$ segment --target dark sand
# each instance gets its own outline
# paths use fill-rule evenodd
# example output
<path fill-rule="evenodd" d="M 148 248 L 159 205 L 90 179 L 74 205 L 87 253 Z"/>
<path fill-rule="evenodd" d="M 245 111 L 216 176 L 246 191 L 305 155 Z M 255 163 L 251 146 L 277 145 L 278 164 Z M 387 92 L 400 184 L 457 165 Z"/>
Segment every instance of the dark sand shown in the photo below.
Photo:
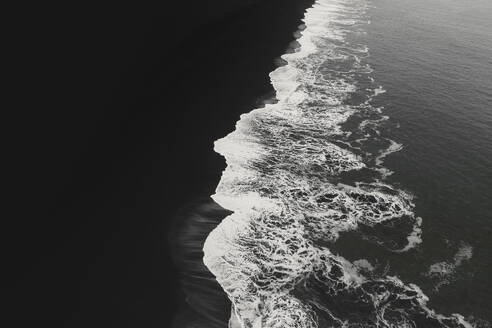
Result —
<path fill-rule="evenodd" d="M 148 15 L 110 18 L 80 15 L 77 21 L 48 22 L 41 33 L 34 25 L 27 31 L 32 41 L 25 53 L 24 82 L 28 91 L 19 95 L 19 108 L 32 108 L 32 112 L 19 112 L 19 117 L 28 116 L 16 136 L 22 147 L 16 147 L 17 164 L 12 192 L 22 194 L 16 214 L 4 229 L 12 232 L 7 240 L 11 250 L 7 259 L 12 270 L 12 294 L 10 298 L 19 327 L 42 322 L 70 327 L 168 327 L 180 309 L 187 315 L 178 317 L 177 326 L 185 326 L 183 320 L 206 320 L 203 314 L 212 312 L 214 326 L 222 325 L 229 316 L 228 304 L 212 281 L 196 295 L 194 307 L 186 307 L 179 281 L 192 292 L 197 284 L 186 279 L 187 266 L 178 257 L 191 254 L 187 265 L 200 262 L 199 243 L 223 217 L 207 197 L 213 193 L 225 164 L 222 158 L 212 150 L 213 141 L 232 131 L 240 114 L 257 107 L 272 91 L 267 74 L 275 68 L 275 60 L 288 48 L 305 10 L 313 0 L 270 0 L 255 4 L 251 1 L 216 2 L 200 9 L 190 3 L 164 15 L 159 14 L 159 8 L 145 8 Z M 195 231 L 186 227 L 195 227 L 192 212 L 205 209 L 213 209 L 207 212 L 208 221 Z M 185 247 L 183 241 L 197 237 L 194 245 L 176 252 L 178 260 L 174 265 L 168 240 L 169 233 L 174 247 Z M 217 296 L 217 307 L 204 311 L 201 296 L 209 293 Z M 130 7 L 117 10 L 134 13 Z"/>

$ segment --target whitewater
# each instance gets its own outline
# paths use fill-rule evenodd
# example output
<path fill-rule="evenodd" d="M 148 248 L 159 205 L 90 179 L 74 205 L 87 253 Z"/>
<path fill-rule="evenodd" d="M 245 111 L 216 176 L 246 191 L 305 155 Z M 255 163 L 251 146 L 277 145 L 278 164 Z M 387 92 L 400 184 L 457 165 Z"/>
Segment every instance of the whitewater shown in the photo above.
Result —
<path fill-rule="evenodd" d="M 472 327 L 460 314 L 440 315 L 427 306 L 428 298 L 417 285 L 404 281 L 365 259 L 350 262 L 331 247 L 345 232 L 358 231 L 377 245 L 395 254 L 413 251 L 422 241 L 422 219 L 414 214 L 413 194 L 386 182 L 392 172 L 384 166 L 384 158 L 401 149 L 405 146 L 381 136 L 379 129 L 390 121 L 381 108 L 372 105 L 373 99 L 385 91 L 372 77 L 373 69 L 363 61 L 371 54 L 363 42 L 364 28 L 370 21 L 367 14 L 369 0 L 318 0 L 306 12 L 295 43 L 290 51 L 281 57 L 285 63 L 270 74 L 276 101 L 241 116 L 234 132 L 215 142 L 215 150 L 225 157 L 227 166 L 212 198 L 221 206 L 233 212 L 210 233 L 204 245 L 204 262 L 232 301 L 230 327 Z M 382 228 L 394 228 L 391 236 L 379 233 Z"/>

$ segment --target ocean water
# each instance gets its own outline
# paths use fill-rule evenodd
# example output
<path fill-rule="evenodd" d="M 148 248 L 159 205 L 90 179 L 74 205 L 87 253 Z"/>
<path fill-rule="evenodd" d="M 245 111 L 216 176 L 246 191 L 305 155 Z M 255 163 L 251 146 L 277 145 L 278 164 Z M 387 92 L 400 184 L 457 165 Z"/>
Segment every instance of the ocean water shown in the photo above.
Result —
<path fill-rule="evenodd" d="M 215 142 L 215 150 L 225 157 L 227 166 L 212 198 L 221 206 L 233 212 L 210 233 L 204 244 L 204 262 L 232 302 L 229 327 L 491 327 L 492 285 L 489 281 L 492 271 L 490 251 L 492 244 L 492 30 L 492 5 L 486 1 L 318 0 L 306 13 L 295 42 L 282 58 L 283 65 L 270 74 L 277 100 L 241 116 L 233 133 Z"/>

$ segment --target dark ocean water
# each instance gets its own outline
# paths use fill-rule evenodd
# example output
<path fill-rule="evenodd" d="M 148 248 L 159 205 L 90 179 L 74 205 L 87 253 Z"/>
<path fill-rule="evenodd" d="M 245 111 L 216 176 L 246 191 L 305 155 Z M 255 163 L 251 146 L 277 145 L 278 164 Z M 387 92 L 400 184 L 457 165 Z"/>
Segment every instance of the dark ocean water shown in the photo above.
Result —
<path fill-rule="evenodd" d="M 492 2 L 483 0 L 463 1 L 450 0 L 412 1 L 384 1 L 373 1 L 370 11 L 371 22 L 367 30 L 367 43 L 371 53 L 368 61 L 374 70 L 374 78 L 388 91 L 377 98 L 377 103 L 385 106 L 385 113 L 399 125 L 399 129 L 387 129 L 382 133 L 404 145 L 403 150 L 387 157 L 385 164 L 395 173 L 388 179 L 416 195 L 415 212 L 423 218 L 423 243 L 415 254 L 395 265 L 406 279 L 422 287 L 431 300 L 430 304 L 437 310 L 447 313 L 456 312 L 485 319 L 492 323 L 492 253 L 492 19 Z M 472 248 L 472 257 L 449 275 L 430 278 L 422 275 L 431 264 L 443 261 L 454 262 L 453 257 L 465 243 Z M 436 290 L 438 282 L 446 282 Z"/>
<path fill-rule="evenodd" d="M 230 327 L 444 327 L 491 327 L 491 277 L 492 187 L 492 22 L 492 6 L 484 1 L 413 1 L 319 0 L 306 13 L 295 42 L 282 58 L 282 65 L 269 75 L 276 93 L 275 100 L 242 116 L 234 132 L 215 142 L 215 150 L 226 158 L 227 167 L 212 198 L 231 213 L 210 234 L 204 243 L 205 263 L 232 302 Z"/>

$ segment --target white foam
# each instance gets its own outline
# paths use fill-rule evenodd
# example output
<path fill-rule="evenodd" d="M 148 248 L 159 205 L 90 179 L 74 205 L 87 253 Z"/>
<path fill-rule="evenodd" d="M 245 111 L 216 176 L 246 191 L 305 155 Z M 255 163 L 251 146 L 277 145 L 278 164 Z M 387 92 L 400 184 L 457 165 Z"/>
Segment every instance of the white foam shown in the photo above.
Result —
<path fill-rule="evenodd" d="M 364 259 L 360 259 L 353 262 L 353 264 L 361 270 L 365 271 L 370 272 L 374 271 L 375 268 L 374 267 L 368 260 Z"/>
<path fill-rule="evenodd" d="M 398 252 L 405 252 L 416 247 L 418 245 L 422 243 L 422 227 L 421 229 L 422 222 L 422 218 L 418 217 L 417 217 L 414 224 L 413 229 L 411 233 L 407 238 L 408 242 L 402 249 L 395 251 Z"/>
<path fill-rule="evenodd" d="M 299 48 L 281 57 L 287 64 L 269 74 L 278 102 L 242 115 L 234 132 L 215 142 L 215 150 L 224 156 L 227 164 L 213 198 L 218 204 L 234 212 L 222 221 L 209 235 L 204 245 L 204 262 L 232 301 L 231 327 L 318 327 L 318 309 L 325 309 L 333 321 L 342 325 L 346 321 L 318 302 L 317 309 L 291 292 L 302 282 L 314 278 L 335 295 L 347 290 L 353 290 L 374 301 L 375 315 L 381 324 L 387 322 L 383 311 L 392 305 L 398 311 L 429 311 L 425 307 L 427 299 L 415 285 L 406 285 L 395 277 L 384 277 L 377 281 L 366 278 L 361 272 L 374 270 L 369 262 L 362 260 L 351 263 L 339 255 L 331 253 L 325 243 L 336 241 L 340 233 L 356 229 L 361 225 L 372 226 L 388 221 L 405 218 L 414 222 L 414 230 L 407 238 L 409 244 L 399 251 L 406 251 L 421 242 L 421 219 L 414 216 L 411 196 L 388 185 L 372 183 L 350 185 L 339 183 L 340 174 L 365 168 L 368 164 L 350 148 L 342 148 L 338 140 L 345 135 L 340 125 L 362 108 L 348 105 L 346 101 L 352 93 L 358 91 L 357 83 L 352 74 L 370 74 L 371 69 L 362 63 L 360 56 L 367 55 L 368 47 L 350 43 L 349 38 L 362 32 L 361 25 L 368 23 L 364 15 L 367 4 L 365 0 L 319 0 L 305 13 L 303 30 L 298 33 Z M 392 293 L 412 299 L 412 308 L 402 309 L 389 301 Z M 383 169 L 383 159 L 391 153 L 402 148 L 400 144 L 393 143 L 376 158 L 376 169 Z M 365 285 L 376 283 L 388 292 L 367 292 Z M 404 318 L 402 322 L 412 323 L 410 318 Z M 327 69 L 332 63 L 338 67 Z M 405 296 L 411 290 L 414 296 Z M 362 105 L 370 108 L 369 101 Z"/>
<path fill-rule="evenodd" d="M 437 291 L 443 286 L 449 284 L 456 279 L 455 275 L 458 268 L 466 261 L 470 260 L 473 255 L 473 248 L 469 244 L 462 242 L 459 248 L 454 256 L 452 261 L 443 261 L 435 263 L 429 266 L 428 271 L 424 274 L 429 277 L 437 279 L 437 281 L 434 287 L 434 290 Z"/>
<path fill-rule="evenodd" d="M 386 93 L 386 90 L 381 86 L 380 86 L 375 89 L 374 90 L 374 96 L 378 96 L 380 94 Z"/>
<path fill-rule="evenodd" d="M 391 154 L 402 150 L 403 149 L 403 145 L 396 142 L 388 139 L 390 143 L 388 147 L 384 150 L 381 151 L 380 154 L 376 157 L 375 162 L 377 169 L 381 174 L 383 180 L 385 179 L 393 173 L 391 170 L 383 166 L 384 162 L 384 158 L 385 158 Z"/>

